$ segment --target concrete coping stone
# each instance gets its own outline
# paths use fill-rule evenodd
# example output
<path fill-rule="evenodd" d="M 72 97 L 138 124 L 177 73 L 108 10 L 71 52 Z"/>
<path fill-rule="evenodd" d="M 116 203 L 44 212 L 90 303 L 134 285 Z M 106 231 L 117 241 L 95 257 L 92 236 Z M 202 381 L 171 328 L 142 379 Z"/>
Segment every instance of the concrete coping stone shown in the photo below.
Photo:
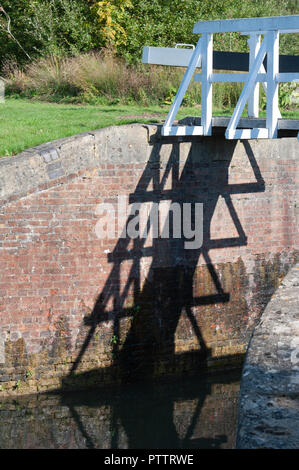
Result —
<path fill-rule="evenodd" d="M 299 447 L 299 309 L 299 264 L 296 264 L 289 272 L 282 282 L 264 311 L 250 341 L 242 373 L 238 418 L 236 448 L 270 448 L 283 449 Z"/>

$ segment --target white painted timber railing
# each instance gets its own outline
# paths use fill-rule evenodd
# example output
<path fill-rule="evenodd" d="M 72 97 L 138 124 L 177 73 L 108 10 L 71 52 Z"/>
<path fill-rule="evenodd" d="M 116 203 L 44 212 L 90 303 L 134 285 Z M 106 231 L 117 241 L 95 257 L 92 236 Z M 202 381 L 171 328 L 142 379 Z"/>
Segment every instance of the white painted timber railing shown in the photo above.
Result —
<path fill-rule="evenodd" d="M 212 84 L 218 82 L 244 82 L 244 86 L 225 133 L 226 139 L 277 138 L 278 120 L 281 116 L 278 107 L 278 87 L 280 82 L 299 82 L 299 70 L 295 73 L 279 73 L 279 34 L 299 33 L 299 14 L 294 16 L 235 19 L 206 21 L 196 23 L 192 33 L 202 34 L 194 50 L 190 49 L 150 47 L 143 47 L 143 62 L 148 63 L 166 65 L 187 66 L 186 71 L 162 129 L 162 136 L 174 136 L 201 135 L 208 136 L 212 134 Z M 213 33 L 239 32 L 244 35 L 248 35 L 249 55 L 249 73 L 213 73 Z M 174 126 L 173 124 L 193 75 L 194 75 L 194 80 L 201 83 L 201 126 Z M 238 129 L 239 120 L 246 104 L 248 101 L 248 117 L 258 117 L 259 107 L 259 82 L 263 84 L 266 94 L 266 128 Z M 267 56 L 267 72 L 262 63 Z M 195 74 L 195 68 L 201 68 L 201 73 Z"/>

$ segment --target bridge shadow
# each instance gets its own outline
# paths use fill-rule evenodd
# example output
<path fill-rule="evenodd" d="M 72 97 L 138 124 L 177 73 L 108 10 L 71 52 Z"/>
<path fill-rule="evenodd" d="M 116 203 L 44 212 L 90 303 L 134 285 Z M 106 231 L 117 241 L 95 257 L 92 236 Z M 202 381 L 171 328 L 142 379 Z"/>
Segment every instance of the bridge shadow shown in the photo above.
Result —
<path fill-rule="evenodd" d="M 146 384 L 128 384 L 120 389 L 97 390 L 97 392 L 71 393 L 61 395 L 60 404 L 68 407 L 87 448 L 98 448 L 101 440 L 96 431 L 87 433 L 87 428 L 91 428 L 91 421 L 95 420 L 95 427 L 108 427 L 109 432 L 105 434 L 105 448 L 115 449 L 122 448 L 122 445 L 129 449 L 183 449 L 232 448 L 234 444 L 236 421 L 237 382 L 240 378 L 240 369 L 220 374 L 216 377 L 204 374 L 200 377 L 185 380 L 174 385 L 172 381 Z M 106 413 L 103 417 L 106 426 L 96 420 L 93 412 L 86 413 L 86 409 L 93 410 L 105 409 Z M 215 386 L 221 385 L 227 396 L 223 401 L 221 394 L 215 392 Z M 207 396 L 209 400 L 205 403 Z"/>
<path fill-rule="evenodd" d="M 264 182 L 249 143 L 244 140 L 243 144 L 255 178 L 255 182 L 229 185 L 228 171 L 236 145 L 235 141 L 225 141 L 223 137 L 217 137 L 193 140 L 182 166 L 180 143 L 174 139 L 171 144 L 163 142 L 163 138 L 156 136 L 153 141 L 151 155 L 134 192 L 130 196 L 129 203 L 149 203 L 167 201 L 178 204 L 182 210 L 184 203 L 191 203 L 193 209 L 196 203 L 203 203 L 203 243 L 199 249 L 185 249 L 185 238 L 175 238 L 171 232 L 169 239 L 153 238 L 150 247 L 146 238 L 119 238 L 112 253 L 108 254 L 108 262 L 113 264 L 111 271 L 90 315 L 85 317 L 84 322 L 89 329 L 69 375 L 63 381 L 63 388 L 68 388 L 70 384 L 92 383 L 99 387 L 107 376 L 114 377 L 115 382 L 124 383 L 150 380 L 162 374 L 170 375 L 177 370 L 186 371 L 204 369 L 212 354 L 204 339 L 195 312 L 197 307 L 230 303 L 230 292 L 225 292 L 216 269 L 208 253 L 212 250 L 247 245 L 247 239 L 232 200 L 232 194 L 262 192 L 265 188 Z M 89 372 L 79 372 L 78 368 L 87 351 L 93 344 L 98 325 L 113 320 L 112 349 L 113 363 L 107 367 Z M 213 239 L 211 235 L 211 221 L 220 196 L 224 199 L 227 209 L 237 233 L 235 237 Z M 176 352 L 175 335 L 181 317 L 191 326 L 197 344 L 191 352 Z M 197 291 L 200 295 L 194 295 L 194 284 L 196 280 L 196 269 L 200 255 L 204 259 L 207 272 L 210 278 L 209 286 L 202 285 Z M 123 263 L 130 260 L 130 267 L 124 283 L 121 271 Z M 167 163 L 162 161 L 165 145 L 172 145 Z M 142 259 L 148 261 L 148 273 L 144 280 Z M 129 328 L 125 335 L 121 330 L 124 318 L 128 320 Z M 126 228 L 133 217 L 129 216 L 126 222 Z"/>
<path fill-rule="evenodd" d="M 193 307 L 212 304 L 229 302 L 231 295 L 223 290 L 219 277 L 209 255 L 210 250 L 246 245 L 247 239 L 231 198 L 232 194 L 264 191 L 264 183 L 252 151 L 248 142 L 243 143 L 256 179 L 254 183 L 228 185 L 228 171 L 236 143 L 225 141 L 225 152 L 223 139 L 219 138 L 216 145 L 205 142 L 203 153 L 201 141 L 192 143 L 180 175 L 180 148 L 178 143 L 172 143 L 172 149 L 163 174 L 161 170 L 161 153 L 163 142 L 154 143 L 150 158 L 133 194 L 130 195 L 130 203 L 160 202 L 166 200 L 178 203 L 182 209 L 184 203 L 203 203 L 203 242 L 200 248 L 192 250 L 184 248 L 185 238 L 172 238 L 170 233 L 170 239 L 152 238 L 152 246 L 145 246 L 147 239 L 141 238 L 132 239 L 128 236 L 117 241 L 114 251 L 108 255 L 108 262 L 113 263 L 113 267 L 102 291 L 98 297 L 91 314 L 84 321 L 90 328 L 70 373 L 75 372 L 94 336 L 95 331 L 99 323 L 113 319 L 113 337 L 117 339 L 113 345 L 114 366 L 121 370 L 123 382 L 132 378 L 135 382 L 139 377 L 152 376 L 161 355 L 169 366 L 172 362 L 175 348 L 174 337 L 180 316 L 184 314 L 189 320 L 198 343 L 197 357 L 202 364 L 208 358 L 209 352 L 201 333 L 193 312 Z M 224 238 L 215 240 L 211 238 L 211 222 L 219 197 L 223 197 L 234 225 L 238 233 L 238 237 Z M 193 293 L 193 284 L 196 266 L 201 255 L 204 259 L 216 293 L 195 297 Z M 131 319 L 131 327 L 121 348 L 117 340 L 121 335 L 120 320 L 128 315 Z M 145 282 L 141 282 L 141 259 L 151 257 L 151 262 Z M 121 264 L 131 259 L 131 267 L 124 286 L 121 286 Z M 165 182 L 171 175 L 171 189 L 164 189 Z M 127 226 L 132 217 L 128 217 Z M 136 345 L 140 346 L 138 353 Z M 148 190 L 151 182 L 152 189 Z"/>

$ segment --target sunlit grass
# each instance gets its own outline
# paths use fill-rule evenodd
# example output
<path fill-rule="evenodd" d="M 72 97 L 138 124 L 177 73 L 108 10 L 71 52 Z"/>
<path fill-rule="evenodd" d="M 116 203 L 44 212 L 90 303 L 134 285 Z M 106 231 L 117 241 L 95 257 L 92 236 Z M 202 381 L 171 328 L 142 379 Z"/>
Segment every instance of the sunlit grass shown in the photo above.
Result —
<path fill-rule="evenodd" d="M 22 99 L 8 99 L 0 105 L 0 156 L 7 156 L 16 154 L 28 148 L 47 142 L 79 133 L 110 126 L 132 123 L 148 123 L 163 122 L 169 110 L 169 105 L 163 106 L 116 105 L 77 105 L 48 103 Z M 185 107 L 180 109 L 177 118 L 179 119 L 188 116 L 200 116 L 200 107 Z M 219 116 L 231 115 L 232 109 L 219 110 L 215 109 L 213 114 Z M 283 117 L 299 118 L 299 112 L 293 111 L 291 112 L 283 112 Z M 261 116 L 266 115 L 262 111 Z"/>

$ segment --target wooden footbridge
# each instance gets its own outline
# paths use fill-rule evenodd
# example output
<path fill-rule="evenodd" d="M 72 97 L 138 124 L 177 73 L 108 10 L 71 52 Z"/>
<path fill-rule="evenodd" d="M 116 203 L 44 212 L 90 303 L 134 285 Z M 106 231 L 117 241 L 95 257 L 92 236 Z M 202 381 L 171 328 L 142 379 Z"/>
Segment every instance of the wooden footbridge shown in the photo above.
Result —
<path fill-rule="evenodd" d="M 162 136 L 210 136 L 214 127 L 225 127 L 225 138 L 230 139 L 257 139 L 261 138 L 272 139 L 278 137 L 278 131 L 291 131 L 286 135 L 298 135 L 299 141 L 299 120 L 293 119 L 282 119 L 278 105 L 278 91 L 279 83 L 290 82 L 299 82 L 299 56 L 287 56 L 279 55 L 279 38 L 281 34 L 294 34 L 299 33 L 299 14 L 294 16 L 251 18 L 205 21 L 201 21 L 195 24 L 193 32 L 201 35 L 196 46 L 184 45 L 176 45 L 185 47 L 166 48 L 162 47 L 143 47 L 143 63 L 187 67 L 186 71 L 162 129 Z M 244 86 L 231 118 L 212 118 L 212 85 L 218 82 L 244 82 Z M 176 116 L 192 78 L 197 82 L 201 82 L 201 118 L 179 125 L 173 125 Z M 219 52 L 213 51 L 213 34 L 237 32 L 248 36 L 249 54 L 228 52 Z M 267 101 L 266 110 L 266 120 L 259 119 L 259 86 L 261 82 L 264 87 Z M 242 119 L 241 115 L 248 101 L 248 119 Z M 241 73 L 215 73 L 214 70 L 223 70 L 236 71 Z M 200 73 L 194 73 L 196 69 L 200 69 Z"/>

